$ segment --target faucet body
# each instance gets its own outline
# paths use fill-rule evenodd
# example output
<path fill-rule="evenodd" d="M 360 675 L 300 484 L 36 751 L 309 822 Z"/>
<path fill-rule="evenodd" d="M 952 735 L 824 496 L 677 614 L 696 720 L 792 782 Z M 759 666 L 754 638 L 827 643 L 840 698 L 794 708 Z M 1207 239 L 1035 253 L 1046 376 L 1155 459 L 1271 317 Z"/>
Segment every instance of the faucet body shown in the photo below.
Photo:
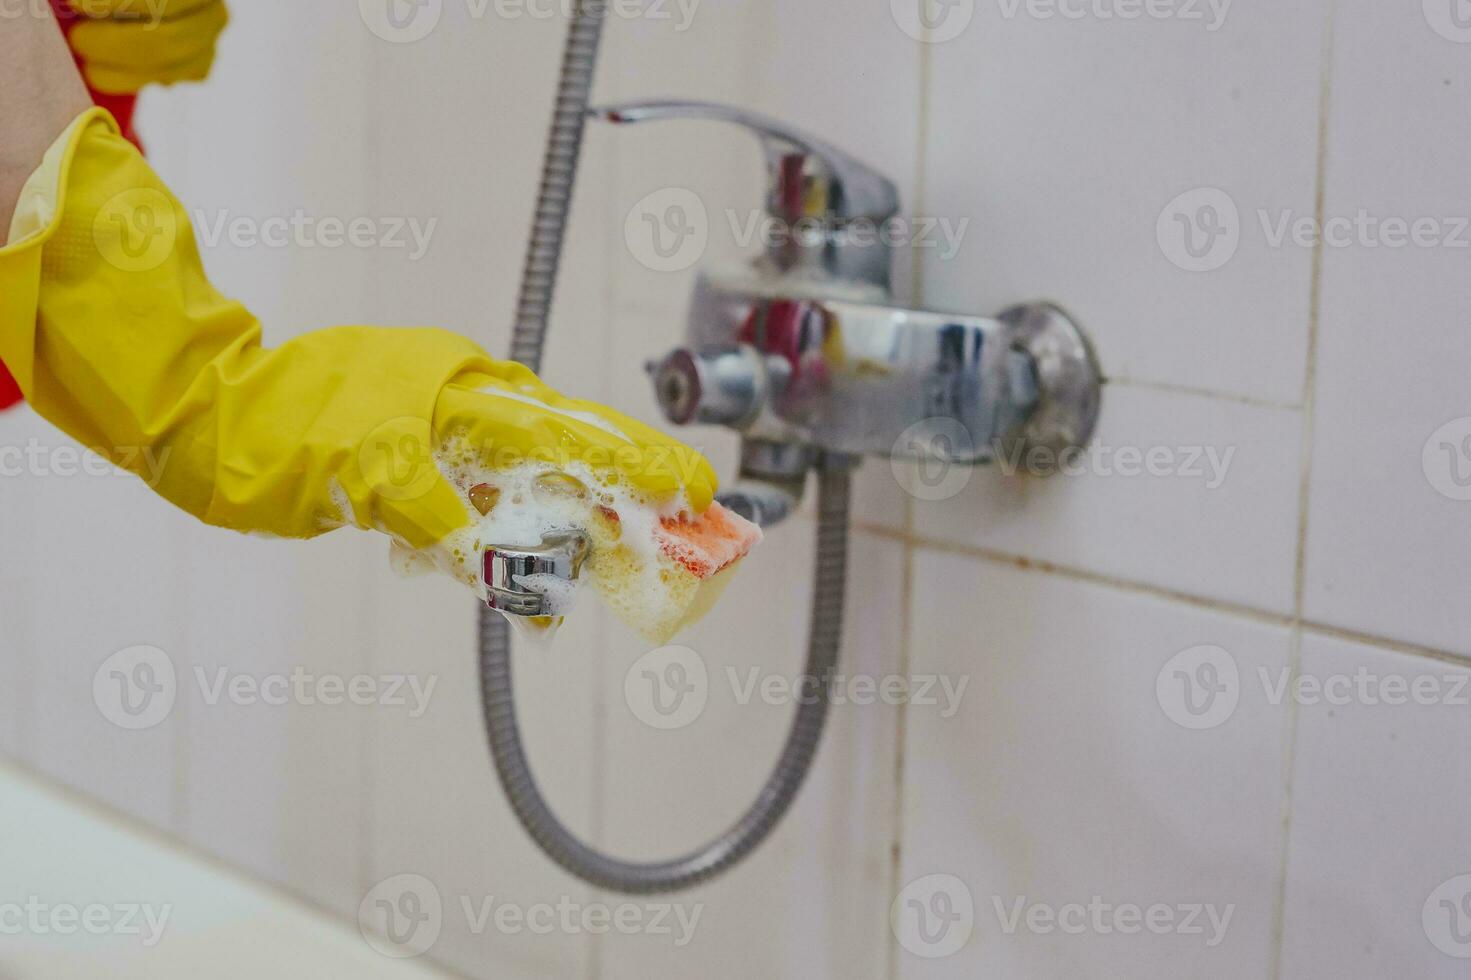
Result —
<path fill-rule="evenodd" d="M 978 465 L 1005 457 L 1018 468 L 1050 473 L 1090 440 L 1099 410 L 1101 371 L 1085 334 L 1061 309 L 1046 303 L 1016 306 L 992 317 L 903 308 L 890 302 L 891 237 L 884 226 L 899 212 L 900 198 L 892 182 L 841 150 L 786 124 L 731 107 L 695 102 L 645 102 L 591 110 L 588 115 L 621 125 L 671 119 L 706 119 L 741 125 L 761 139 L 768 171 L 767 220 L 776 226 L 764 252 L 743 269 L 703 272 L 691 300 L 686 344 L 647 366 L 662 410 L 674 424 L 713 424 L 735 429 L 743 438 L 739 476 L 717 496 L 726 507 L 767 527 L 795 512 L 813 466 L 848 466 L 865 456 L 906 458 L 949 465 Z M 528 573 L 574 578 L 586 542 L 560 537 L 538 549 L 491 547 L 484 557 L 491 606 L 513 615 L 545 615 L 545 601 L 519 582 Z"/>
<path fill-rule="evenodd" d="M 661 405 L 671 421 L 721 424 L 740 430 L 748 440 L 802 446 L 829 453 L 943 460 L 960 464 L 987 463 L 1002 454 L 1045 449 L 1058 454 L 1087 442 L 1097 412 L 1096 366 L 1083 335 L 1061 310 L 1046 304 L 1016 307 L 994 317 L 949 314 L 817 295 L 830 284 L 787 280 L 774 296 L 754 288 L 751 275 L 721 278 L 702 275 L 690 310 L 689 343 L 650 368 Z"/>

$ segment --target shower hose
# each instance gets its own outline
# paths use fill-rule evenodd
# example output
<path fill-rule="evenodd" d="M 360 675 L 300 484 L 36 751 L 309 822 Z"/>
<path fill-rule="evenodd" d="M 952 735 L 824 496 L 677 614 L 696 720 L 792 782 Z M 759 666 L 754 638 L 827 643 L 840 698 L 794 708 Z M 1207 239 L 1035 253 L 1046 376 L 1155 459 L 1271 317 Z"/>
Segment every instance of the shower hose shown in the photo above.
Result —
<path fill-rule="evenodd" d="M 849 468 L 843 459 L 829 459 L 819 465 L 819 507 L 813 601 L 806 661 L 796 717 L 773 772 L 746 813 L 719 837 L 689 854 L 665 861 L 633 862 L 606 855 L 584 843 L 561 823 L 544 798 L 530 769 L 518 725 L 514 702 L 509 627 L 503 616 L 485 606 L 480 607 L 479 650 L 484 719 L 495 767 L 516 817 L 541 849 L 565 870 L 602 890 L 634 894 L 668 892 L 697 885 L 733 867 L 769 835 L 795 798 L 813 762 L 829 708 L 831 682 L 839 654 L 845 593 L 849 514 Z M 515 319 L 510 357 L 534 370 L 539 370 L 604 19 L 604 0 L 579 0 L 572 14 Z"/>

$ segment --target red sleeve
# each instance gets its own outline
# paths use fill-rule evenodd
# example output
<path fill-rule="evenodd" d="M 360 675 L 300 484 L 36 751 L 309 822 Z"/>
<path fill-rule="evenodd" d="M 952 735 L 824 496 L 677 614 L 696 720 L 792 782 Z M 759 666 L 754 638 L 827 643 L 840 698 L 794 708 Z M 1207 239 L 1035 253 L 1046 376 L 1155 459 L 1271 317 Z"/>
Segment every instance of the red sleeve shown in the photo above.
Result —
<path fill-rule="evenodd" d="M 22 394 L 17 384 L 3 363 L 0 363 L 0 411 L 22 401 Z"/>
<path fill-rule="evenodd" d="M 141 147 L 133 127 L 133 117 L 136 104 L 136 95 L 109 95 L 93 91 L 88 88 L 94 103 L 110 112 L 117 121 L 126 139 Z M 69 35 L 78 18 L 78 14 L 72 9 L 66 0 L 50 0 L 52 8 L 61 24 L 63 32 Z"/>

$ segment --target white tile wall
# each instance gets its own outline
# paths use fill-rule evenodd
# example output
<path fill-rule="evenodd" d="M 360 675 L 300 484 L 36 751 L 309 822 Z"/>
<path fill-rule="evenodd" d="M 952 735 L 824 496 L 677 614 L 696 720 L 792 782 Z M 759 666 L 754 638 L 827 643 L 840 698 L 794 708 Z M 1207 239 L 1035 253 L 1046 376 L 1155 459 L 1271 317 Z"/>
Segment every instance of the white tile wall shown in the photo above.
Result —
<path fill-rule="evenodd" d="M 175 755 L 182 747 L 187 715 L 177 707 L 160 725 L 141 731 L 120 730 L 99 709 L 100 699 L 94 699 L 94 677 L 102 672 L 101 685 L 123 682 L 104 664 L 114 653 L 138 646 L 156 647 L 172 658 L 176 672 L 182 667 L 184 579 L 175 559 L 186 519 L 160 506 L 141 483 L 114 476 L 68 476 L 48 467 L 48 475 L 37 477 L 30 539 L 53 558 L 34 563 L 30 575 L 29 626 L 32 724 L 30 761 L 42 772 L 95 793 L 120 809 L 178 830 L 179 789 Z M 69 439 L 38 429 L 50 458 L 59 462 L 75 447 Z M 154 701 L 133 685 L 150 681 L 125 665 L 129 702 L 145 710 Z M 164 684 L 162 667 L 154 676 Z"/>
<path fill-rule="evenodd" d="M 382 545 L 350 532 L 309 546 L 236 539 L 190 523 L 181 529 L 175 565 L 184 584 L 177 616 L 183 634 L 172 654 L 183 679 L 179 709 L 187 735 L 179 746 L 180 829 L 189 841 L 342 912 L 357 909 L 365 831 L 361 823 L 368 713 L 349 707 L 214 703 L 210 687 L 223 679 L 289 677 L 299 670 L 350 678 L 365 673 L 363 562 L 381 560 Z M 238 9 L 219 56 L 218 77 L 238 80 L 219 92 L 186 88 L 145 102 L 149 150 L 156 164 L 197 216 L 195 225 L 207 231 L 236 220 L 304 215 L 315 219 L 389 213 L 370 200 L 369 107 L 362 88 L 372 50 L 358 25 L 325 7 L 294 15 L 289 5 L 277 3 Z M 350 248 L 281 249 L 237 246 L 227 234 L 216 243 L 202 237 L 205 265 L 221 288 L 246 300 L 262 321 L 268 343 L 278 343 L 311 326 L 371 320 L 369 254 Z M 260 51 L 289 50 L 276 71 L 260 70 Z M 296 18 L 290 38 L 279 37 L 281 17 Z M 335 53 L 329 60 L 311 56 L 324 48 Z"/>
<path fill-rule="evenodd" d="M 725 877 L 677 898 L 682 906 L 701 914 L 691 942 L 677 948 L 669 936 L 609 936 L 603 944 L 601 974 L 612 979 L 660 975 L 676 962 L 681 973 L 718 976 L 737 968 L 747 975 L 879 977 L 886 957 L 889 855 L 894 819 L 893 747 L 897 710 L 893 705 L 854 703 L 835 708 L 812 778 L 770 841 L 745 864 Z M 779 686 L 763 697 L 762 686 L 799 675 L 804 654 L 813 526 L 804 518 L 761 546 L 711 617 L 676 641 L 694 651 L 706 669 L 705 706 L 686 726 L 670 730 L 654 729 L 632 711 L 623 694 L 628 673 L 646 669 L 648 646 L 627 635 L 614 642 L 605 669 L 606 744 L 603 757 L 606 810 L 602 844 L 612 852 L 650 860 L 685 853 L 726 829 L 752 803 L 784 742 L 795 708 Z M 852 583 L 842 672 L 885 677 L 899 672 L 902 640 L 898 615 L 883 598 L 891 583 L 902 580 L 902 549 L 895 543 L 859 534 L 852 542 Z"/>
<path fill-rule="evenodd" d="M 1297 412 L 1181 393 L 1110 384 L 1104 394 L 1104 408 L 1096 439 L 1077 474 L 1033 479 L 1008 476 L 999 468 L 963 472 L 933 482 L 935 499 L 919 499 L 913 504 L 915 531 L 926 540 L 985 547 L 1224 601 L 1284 612 L 1291 611 L 1300 464 L 1300 420 Z M 1141 461 L 1160 452 L 1161 466 L 1146 468 Z"/>
<path fill-rule="evenodd" d="M 938 307 L 990 311 L 1027 299 L 1059 299 L 1092 331 L 1112 376 L 1296 404 L 1301 395 L 1310 255 L 1270 249 L 1249 223 L 1256 207 L 1312 212 L 1325 0 L 1280 5 L 1234 3 L 1217 30 L 1207 4 L 1152 5 L 1202 15 L 1199 19 L 1028 16 L 1027 10 L 1093 10 L 1092 5 L 999 2 L 974 4 L 974 17 L 958 37 L 933 46 L 929 99 L 926 206 L 940 216 L 972 220 L 959 258 L 925 257 L 926 300 Z M 1168 260 L 1156 236 L 1157 219 L 1175 196 L 1203 186 L 1222 189 L 1239 201 L 1245 220 L 1236 257 L 1214 274 L 1181 271 Z M 953 5 L 947 24 L 958 24 L 971 4 Z"/>
<path fill-rule="evenodd" d="M 1316 214 L 1449 219 L 1468 214 L 1462 176 L 1466 40 L 1444 6 L 1324 0 L 1289 5 L 956 3 L 923 40 L 910 3 L 728 1 L 609 21 L 597 98 L 707 97 L 767 111 L 835 141 L 894 176 L 910 213 L 967 223 L 958 251 L 899 255 L 897 293 L 938 308 L 988 312 L 1027 298 L 1056 298 L 1092 332 L 1111 380 L 1088 473 L 1045 481 L 975 471 L 952 493 L 915 498 L 882 460 L 860 472 L 845 667 L 875 675 L 938 675 L 967 685 L 959 708 L 840 705 L 811 782 L 770 844 L 732 875 L 680 899 L 700 916 L 693 937 L 506 933 L 466 915 L 494 903 L 620 902 L 569 879 L 533 849 L 495 786 L 480 725 L 472 604 L 451 585 L 391 577 L 380 540 L 347 531 L 307 545 L 235 540 L 171 515 L 141 488 L 111 477 L 0 476 L 0 538 L 10 558 L 0 565 L 0 749 L 346 917 L 378 882 L 408 873 L 429 879 L 446 912 L 431 958 L 471 977 L 706 975 L 1295 978 L 1460 975 L 1446 906 L 1471 864 L 1457 819 L 1457 707 L 1298 704 L 1270 696 L 1285 671 L 1464 676 L 1466 432 L 1440 427 L 1463 417 L 1466 297 L 1458 248 L 1274 245 L 1276 223 Z M 331 322 L 436 323 L 504 349 L 563 30 L 528 7 L 444 1 L 437 30 L 409 45 L 376 39 L 351 7 L 273 1 L 239 5 L 210 84 L 148 95 L 142 124 L 157 166 L 204 216 L 371 215 L 436 220 L 428 252 L 208 248 L 210 272 L 262 315 L 270 342 Z M 683 639 L 708 665 L 709 702 L 687 728 L 656 732 L 630 712 L 623 683 L 646 649 L 594 610 L 551 653 L 517 651 L 517 681 L 530 749 L 548 795 L 570 824 L 617 854 L 661 856 L 698 844 L 746 806 L 786 733 L 790 704 L 738 703 L 726 672 L 795 670 L 806 628 L 811 519 L 775 531 L 709 621 Z M 658 422 L 640 364 L 679 339 L 694 268 L 660 273 L 641 264 L 625 223 L 649 193 L 676 186 L 698 194 L 711 223 L 700 265 L 741 260 L 726 211 L 758 204 L 762 161 L 751 138 L 706 122 L 590 131 L 546 365 L 550 381 Z M 425 710 L 208 705 L 194 672 L 406 674 L 433 691 Z M 1006 931 L 995 907 L 1084 905 L 1231 905 L 1223 941 L 1188 934 Z M 93 700 L 93 674 L 111 653 L 138 643 L 165 649 L 181 682 L 174 712 L 156 729 L 128 733 L 109 723 Z M 1236 252 L 1214 271 L 1183 270 L 1178 212 L 1203 235 L 1200 187 L 1222 190 L 1235 210 Z M 1211 728 L 1185 729 L 1165 709 L 1179 672 L 1234 693 L 1237 707 Z M 918 937 L 916 911 L 971 898 L 970 938 L 952 952 Z M 0 416 L 0 448 L 66 444 L 25 411 Z M 1170 658 L 1205 644 L 1225 651 L 1227 678 Z M 701 431 L 691 435 L 728 473 L 735 440 Z M 1153 450 L 1168 473 L 1124 474 Z"/>
<path fill-rule="evenodd" d="M 32 615 L 30 610 L 32 595 L 30 570 L 18 560 L 0 563 L 0 593 L 6 597 L 0 616 L 7 636 L 5 680 L 0 685 L 0 744 L 7 753 L 24 756 L 30 749 L 28 734 L 33 727 L 33 696 Z M 32 554 L 34 550 L 30 519 L 34 486 L 23 482 L 15 475 L 9 475 L 0 484 L 3 491 L 0 506 L 0 539 L 14 543 L 14 555 Z M 17 410 L 0 414 L 0 445 L 21 451 L 32 434 L 40 433 L 42 425 L 32 413 Z M 8 472 L 14 474 L 18 464 L 11 451 Z"/>
<path fill-rule="evenodd" d="M 1468 738 L 1467 690 L 1471 690 L 1471 671 L 1461 666 L 1309 634 L 1303 642 L 1302 676 L 1324 686 L 1307 688 L 1299 713 L 1282 971 L 1283 980 L 1396 975 L 1432 978 L 1465 976 L 1471 920 L 1465 900 L 1471 884 L 1471 836 L 1459 814 L 1465 798 L 1464 764 L 1459 748 Z M 1342 697 L 1362 685 L 1369 697 Z"/>
<path fill-rule="evenodd" d="M 1434 220 L 1442 230 L 1431 239 L 1463 242 L 1457 247 L 1375 247 L 1377 235 L 1325 250 L 1318 379 L 1319 390 L 1309 534 L 1306 610 L 1311 619 L 1466 654 L 1470 651 L 1467 604 L 1448 600 L 1445 585 L 1471 576 L 1471 559 L 1463 546 L 1467 511 L 1467 403 L 1460 369 L 1471 359 L 1471 290 L 1463 273 L 1471 236 L 1455 234 L 1455 216 L 1471 216 L 1461 172 L 1452 162 L 1466 153 L 1471 137 L 1455 118 L 1459 97 L 1471 82 L 1465 46 L 1438 36 L 1419 12 L 1366 2 L 1344 2 L 1337 14 L 1333 108 L 1329 121 L 1327 215 L 1356 219 L 1361 212 L 1377 220 Z"/>
<path fill-rule="evenodd" d="M 415 675 L 438 682 L 426 712 L 416 718 L 406 711 L 376 712 L 368 756 L 370 796 L 359 800 L 372 847 L 364 862 L 366 887 L 402 874 L 420 875 L 432 882 L 446 910 L 442 931 L 432 951 L 436 958 L 472 976 L 538 977 L 579 975 L 589 955 L 585 938 L 479 928 L 465 905 L 478 914 L 488 901 L 525 907 L 538 903 L 587 902 L 588 889 L 543 859 L 515 821 L 496 783 L 485 742 L 474 653 L 475 608 L 465 596 L 433 579 L 396 580 L 386 571 L 374 576 L 373 646 L 377 671 Z M 519 648 L 514 663 L 519 711 L 529 754 L 549 802 L 570 825 L 586 833 L 592 814 L 592 785 L 597 743 L 590 714 L 599 650 L 596 619 L 575 623 L 551 655 Z"/>
<path fill-rule="evenodd" d="M 1188 731 L 1173 720 L 1156 684 L 1162 669 L 1179 653 L 1209 643 L 1229 650 L 1244 671 L 1285 665 L 1289 646 L 1286 629 L 1010 567 L 921 550 L 914 577 L 911 672 L 948 681 L 965 695 L 949 717 L 944 706 L 909 706 L 902 855 L 901 977 L 1183 976 L 1232 978 L 1269 976 L 1277 874 L 1281 856 L 1284 712 L 1243 698 L 1232 716 L 1215 728 Z M 1113 912 L 1104 912 L 1106 927 L 1079 933 L 1005 926 L 1018 903 L 1058 910 L 1095 901 L 1109 907 L 1214 905 L 1225 928 L 1202 935 L 1112 932 Z M 948 923 L 933 917 L 935 892 L 970 898 L 973 916 Z M 974 930 L 967 946 L 946 955 L 967 924 Z M 935 875 L 952 876 L 962 884 L 935 889 Z M 915 922 L 911 900 L 923 902 L 923 922 Z"/>

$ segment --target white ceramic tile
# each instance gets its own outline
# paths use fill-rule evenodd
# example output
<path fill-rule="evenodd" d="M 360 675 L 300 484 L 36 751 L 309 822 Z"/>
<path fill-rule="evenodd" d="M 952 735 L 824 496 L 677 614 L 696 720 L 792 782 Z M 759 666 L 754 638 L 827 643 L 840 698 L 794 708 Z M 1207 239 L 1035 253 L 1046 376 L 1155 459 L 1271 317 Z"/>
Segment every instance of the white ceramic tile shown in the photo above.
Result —
<path fill-rule="evenodd" d="M 565 26 L 561 19 L 476 17 L 477 5 L 446 4 L 439 29 L 413 45 L 376 44 L 372 53 L 372 118 L 378 158 L 369 194 L 375 209 L 437 221 L 429 252 L 415 263 L 381 252 L 372 293 L 377 322 L 434 325 L 456 330 L 483 344 L 494 357 L 505 356 L 537 187 Z M 567 238 L 545 367 L 550 381 L 581 394 L 598 383 L 592 351 L 583 362 L 574 344 L 603 336 L 606 295 L 603 175 L 592 168 L 606 134 L 594 133 L 589 138 Z M 478 92 L 471 104 L 447 93 Z"/>
<path fill-rule="evenodd" d="M 48 461 L 34 477 L 32 541 L 39 554 L 33 567 L 30 641 L 34 680 L 33 697 L 34 726 L 31 762 L 44 773 L 83 789 L 132 814 L 169 827 L 176 815 L 175 752 L 186 722 L 177 698 L 170 707 L 167 672 L 181 670 L 183 651 L 179 542 L 188 518 L 151 493 L 136 477 L 113 471 L 71 472 L 67 461 L 80 447 L 58 432 L 42 430 L 37 437 Z M 140 646 L 155 648 L 144 660 L 112 661 L 114 654 Z"/>
<path fill-rule="evenodd" d="M 743 865 L 705 886 L 672 897 L 689 915 L 700 914 L 687 944 L 665 935 L 608 935 L 601 940 L 602 975 L 608 979 L 666 973 L 720 977 L 884 977 L 896 710 L 891 704 L 836 704 L 809 782 L 772 838 Z M 808 615 L 811 524 L 802 518 L 780 528 L 753 554 L 710 619 L 675 641 L 697 651 L 706 668 L 705 707 L 684 727 L 658 731 L 635 715 L 625 694 L 626 676 L 639 668 L 648 647 L 624 635 L 607 663 L 603 692 L 609 722 L 604 781 L 608 807 L 602 844 L 614 853 L 645 859 L 664 858 L 700 845 L 727 827 L 752 802 L 786 735 L 794 708 L 777 697 L 770 704 L 757 693 L 741 703 L 752 675 L 792 677 L 801 669 Z M 854 537 L 841 671 L 878 679 L 899 670 L 899 622 L 895 586 L 902 578 L 902 549 L 893 543 L 860 534 Z"/>
<path fill-rule="evenodd" d="M 938 250 L 925 255 L 925 301 L 934 307 L 989 314 L 1022 300 L 1053 299 L 1069 309 L 1091 332 L 1111 375 L 1233 393 L 1294 405 L 1301 397 L 1309 297 L 1310 253 L 1270 247 L 1255 217 L 1259 209 L 1313 213 L 1324 4 L 1061 4 L 1004 2 L 950 5 L 940 30 L 960 35 L 933 46 L 930 89 L 925 210 L 970 224 L 959 255 L 947 262 Z M 1166 258 L 1156 227 L 1173 197 L 1204 186 L 1224 190 L 1238 209 L 1239 248 L 1229 263 L 1213 272 L 1185 271 Z M 1139 17 L 1143 9 L 1193 13 L 1198 19 Z M 1132 9 L 1137 19 L 1101 18 L 1091 11 L 1119 12 Z M 1218 30 L 1211 9 L 1228 8 Z"/>
<path fill-rule="evenodd" d="M 664 19 L 656 17 L 610 17 L 603 35 L 596 102 L 670 98 L 727 101 L 751 96 L 753 77 L 767 61 L 769 0 L 755 0 L 739 4 L 696 4 L 693 16 Z M 674 13 L 677 3 L 643 5 L 644 11 L 657 12 L 661 7 Z"/>
<path fill-rule="evenodd" d="M 1454 585 L 1471 576 L 1471 557 L 1462 545 L 1468 508 L 1466 434 L 1471 431 L 1461 369 L 1471 358 L 1471 337 L 1465 329 L 1471 296 L 1464 270 L 1470 233 L 1459 247 L 1334 247 L 1325 251 L 1305 609 L 1313 620 L 1460 652 L 1471 651 L 1466 639 L 1471 616 Z M 1439 221 L 1441 242 L 1452 229 L 1449 220 L 1468 213 L 1463 171 L 1455 164 L 1471 147 L 1460 117 L 1461 96 L 1471 82 L 1465 47 L 1436 35 L 1418 5 L 1400 6 L 1355 2 L 1340 4 L 1335 35 L 1335 87 L 1328 154 L 1327 211 L 1330 216 Z"/>
<path fill-rule="evenodd" d="M 1286 631 L 1103 587 L 922 550 L 916 557 L 911 653 L 912 672 L 969 682 L 957 713 L 912 705 L 908 711 L 902 852 L 900 975 L 907 978 L 996 976 L 1267 977 L 1276 882 L 1280 863 L 1283 714 L 1260 700 L 1240 696 L 1232 712 L 1228 693 L 1193 702 L 1213 728 L 1187 729 L 1171 718 L 1193 719 L 1173 686 L 1173 670 L 1198 667 L 1173 658 L 1204 644 L 1227 650 L 1243 678 L 1259 665 L 1275 670 L 1287 661 Z M 1162 904 L 1179 910 L 1162 934 L 1110 932 L 1118 921 L 1106 910 L 1099 929 L 1091 911 L 1079 934 L 1028 928 L 1026 914 L 1011 934 L 1003 923 L 1017 905 L 1051 908 L 1080 928 L 1068 905 L 1096 899 L 1104 907 Z M 1207 923 L 1202 934 L 1185 933 L 1185 905 L 1214 905 L 1220 922 L 1234 905 L 1223 934 Z M 934 915 L 949 896 L 949 912 L 962 914 L 967 893 L 974 912 L 967 942 L 962 919 L 952 919 L 947 930 Z M 925 878 L 930 875 L 951 875 L 961 883 Z M 913 902 L 924 910 L 923 935 Z"/>
<path fill-rule="evenodd" d="M 620 309 L 655 313 L 681 328 L 698 269 L 745 261 L 756 253 L 741 249 L 739 233 L 749 212 L 763 201 L 765 165 L 756 139 L 733 125 L 707 121 L 668 121 L 613 128 L 605 142 L 607 155 L 587 156 L 585 173 L 596 174 L 610 168 L 614 178 L 608 246 L 613 257 L 613 299 Z M 595 100 L 601 103 L 667 99 L 714 101 L 748 107 L 756 87 L 764 35 L 760 16 L 742 4 L 700 4 L 685 31 L 674 30 L 675 23 L 645 19 L 613 19 L 607 27 Z M 688 224 L 660 227 L 660 247 L 675 248 L 670 268 L 665 268 L 654 250 L 653 230 L 641 220 L 672 221 L 688 217 Z M 682 227 L 693 233 L 675 237 Z"/>
<path fill-rule="evenodd" d="M 0 523 L 0 541 L 6 542 L 7 551 L 17 557 L 0 567 L 0 623 L 5 639 L 0 654 L 4 674 L 0 686 L 0 750 L 23 759 L 31 746 L 34 655 L 32 635 L 34 565 L 38 561 L 32 531 L 33 496 L 38 492 L 38 482 L 26 478 L 27 465 L 24 454 L 31 438 L 45 431 L 45 423 L 24 407 L 16 407 L 0 413 Z"/>
<path fill-rule="evenodd" d="M 185 566 L 188 576 L 187 645 L 179 659 L 190 732 L 184 762 L 187 784 L 185 837 L 193 844 L 328 907 L 354 914 L 361 895 L 357 886 L 365 840 L 367 739 L 374 714 L 403 712 L 392 692 L 411 695 L 395 678 L 404 670 L 376 671 L 367 654 L 363 564 L 384 561 L 386 542 L 363 533 L 345 530 L 312 542 L 265 541 L 240 537 L 202 526 L 190 529 Z M 366 701 L 382 693 L 385 703 L 358 704 L 344 699 L 350 685 L 373 683 Z"/>
<path fill-rule="evenodd" d="M 707 121 L 670 122 L 625 127 L 602 142 L 612 147 L 617 179 L 612 205 L 613 295 L 619 310 L 655 313 L 677 328 L 681 338 L 692 292 L 700 271 L 743 265 L 759 254 L 759 247 L 743 247 L 748 213 L 761 202 L 765 170 L 755 141 L 734 128 Z M 656 248 L 663 248 L 672 256 L 670 268 L 661 267 Z M 639 222 L 658 222 L 659 245 L 654 245 L 652 225 Z"/>
<path fill-rule="evenodd" d="M 1466 976 L 1468 915 L 1464 898 L 1471 886 L 1471 836 L 1462 817 L 1466 803 L 1465 767 L 1458 749 L 1471 735 L 1466 698 L 1471 671 L 1445 663 L 1309 634 L 1304 639 L 1302 673 L 1324 687 L 1303 689 L 1311 694 L 1299 708 L 1281 972 L 1283 980 L 1401 976 L 1448 978 Z"/>
<path fill-rule="evenodd" d="M 289 695 L 290 704 L 240 703 L 210 688 L 222 679 L 268 682 L 302 671 L 314 677 L 353 678 L 368 673 L 358 612 L 363 596 L 353 582 L 363 551 L 342 533 L 315 545 L 254 541 L 191 523 L 184 534 L 182 617 L 187 642 L 176 654 L 189 736 L 180 761 L 185 790 L 183 834 L 193 843 L 328 906 L 355 912 L 363 841 L 365 709 L 333 708 Z M 236 10 L 208 84 L 148 93 L 140 126 L 153 161 L 191 211 L 207 271 L 221 289 L 241 299 L 261 320 L 268 345 L 303 331 L 370 317 L 367 285 L 405 253 L 320 242 L 313 238 L 322 221 L 386 217 L 367 192 L 377 164 L 369 135 L 369 35 L 358 17 L 322 8 L 304 12 L 278 2 Z M 283 247 L 233 238 L 230 229 L 301 217 L 303 238 Z M 261 51 L 272 51 L 278 70 L 260 73 Z"/>
<path fill-rule="evenodd" d="M 896 29 L 891 12 L 884 4 L 853 5 L 830 2 L 793 4 L 743 3 L 754 18 L 760 9 L 765 16 L 760 47 L 763 57 L 754 72 L 759 82 L 753 108 L 821 137 L 877 170 L 895 184 L 901 199 L 901 217 L 912 217 L 919 208 L 917 175 L 921 130 L 921 43 Z M 911 272 L 915 249 L 895 249 L 894 295 L 901 303 L 915 299 Z M 825 52 L 842 52 L 841 57 L 814 53 L 814 37 L 821 37 Z"/>
<path fill-rule="evenodd" d="M 1058 474 L 1042 478 L 1007 476 L 1001 466 L 930 474 L 921 495 L 914 503 L 916 532 L 928 540 L 984 546 L 1183 592 L 1285 612 L 1291 609 L 1299 470 L 1300 422 L 1298 412 L 1113 384 L 1105 389 L 1100 426 L 1081 475 Z M 1152 452 L 1159 454 L 1152 472 L 1144 463 Z"/>
<path fill-rule="evenodd" d="M 376 250 L 336 244 L 317 235 L 323 221 L 389 217 L 365 196 L 368 179 L 375 171 L 369 127 L 381 122 L 370 101 L 372 73 L 367 69 L 368 34 L 354 14 L 324 6 L 302 9 L 277 0 L 235 9 L 207 83 L 147 91 L 141 99 L 139 128 L 152 162 L 191 213 L 206 270 L 218 288 L 241 301 L 261 319 L 267 344 L 277 344 L 306 329 L 359 321 L 369 314 L 363 301 L 364 263 Z M 301 224 L 285 248 L 238 237 L 273 220 Z M 271 71 L 260 70 L 264 58 L 274 65 Z"/>
<path fill-rule="evenodd" d="M 565 900 L 585 905 L 588 891 L 538 852 L 509 810 L 491 764 L 483 726 L 475 640 L 475 602 L 465 589 L 438 577 L 399 579 L 384 570 L 371 572 L 372 643 L 377 671 L 415 672 L 438 683 L 427 710 L 418 718 L 379 712 L 369 750 L 374 791 L 370 820 L 374 843 L 365 888 L 400 874 L 420 875 L 432 882 L 445 908 L 443 929 L 428 955 L 474 978 L 579 975 L 587 954 L 587 937 L 500 927 L 477 918 L 482 908 L 512 905 L 524 909 Z M 538 783 L 559 815 L 582 833 L 590 828 L 590 790 L 598 741 L 590 706 L 598 679 L 600 618 L 594 608 L 571 622 L 548 653 L 516 645 L 514 661 L 518 713 Z"/>

